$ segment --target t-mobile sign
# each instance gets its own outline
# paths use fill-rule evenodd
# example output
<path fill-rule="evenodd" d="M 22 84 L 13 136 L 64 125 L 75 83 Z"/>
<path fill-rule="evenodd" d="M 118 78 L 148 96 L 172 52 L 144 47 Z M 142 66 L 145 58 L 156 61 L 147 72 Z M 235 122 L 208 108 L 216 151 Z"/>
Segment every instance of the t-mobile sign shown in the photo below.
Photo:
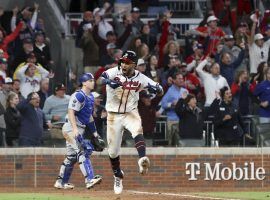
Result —
<path fill-rule="evenodd" d="M 262 167 L 255 168 L 255 166 L 254 162 L 246 162 L 245 161 L 244 166 L 239 166 L 234 162 L 233 162 L 228 166 L 226 166 L 221 163 L 217 163 L 213 164 L 209 163 L 186 163 L 186 175 L 189 175 L 188 180 L 195 181 L 202 177 L 198 175 L 204 174 L 203 180 L 210 181 L 214 180 L 216 181 L 225 180 L 237 180 L 235 181 L 244 180 L 264 180 L 265 178 L 265 169 Z"/>

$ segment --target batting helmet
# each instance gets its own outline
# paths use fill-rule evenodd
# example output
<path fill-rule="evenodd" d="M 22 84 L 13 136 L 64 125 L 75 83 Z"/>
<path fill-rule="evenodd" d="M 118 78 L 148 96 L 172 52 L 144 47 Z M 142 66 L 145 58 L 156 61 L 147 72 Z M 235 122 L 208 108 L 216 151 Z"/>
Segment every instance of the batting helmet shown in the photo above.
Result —
<path fill-rule="evenodd" d="M 120 61 L 124 62 L 128 64 L 134 64 L 132 63 L 136 64 L 137 62 L 137 56 L 135 52 L 133 51 L 128 50 L 126 51 L 125 51 L 120 59 Z"/>
<path fill-rule="evenodd" d="M 79 79 L 79 83 L 82 84 L 82 83 L 87 81 L 90 80 L 94 79 L 94 76 L 90 73 L 86 73 L 82 75 L 81 75 Z"/>

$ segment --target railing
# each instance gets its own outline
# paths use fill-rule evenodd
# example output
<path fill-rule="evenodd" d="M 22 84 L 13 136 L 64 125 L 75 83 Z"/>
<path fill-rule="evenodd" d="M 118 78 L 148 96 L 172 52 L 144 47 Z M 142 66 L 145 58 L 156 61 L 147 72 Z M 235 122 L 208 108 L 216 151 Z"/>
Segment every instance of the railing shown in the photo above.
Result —
<path fill-rule="evenodd" d="M 66 37 L 71 37 L 76 35 L 76 31 L 80 23 L 83 19 L 83 13 L 67 13 L 66 12 L 65 17 L 67 24 L 66 32 L 65 33 Z M 197 27 L 198 25 L 202 20 L 202 18 L 171 18 L 170 20 L 171 24 L 178 27 L 180 30 L 180 34 L 184 34 L 186 30 L 192 29 Z M 149 21 L 153 21 L 157 19 L 158 18 L 152 17 L 154 18 L 141 18 L 141 19 L 144 23 L 148 23 Z M 107 19 L 107 21 L 112 21 L 111 17 Z"/>
<path fill-rule="evenodd" d="M 214 146 L 216 145 L 215 136 L 214 138 L 215 133 L 213 121 L 211 120 L 205 120 L 204 123 L 204 133 L 205 145 L 208 146 Z M 165 140 L 167 137 L 167 121 L 166 116 L 162 116 L 157 120 L 156 125 L 156 132 L 157 132 L 163 136 Z M 245 126 L 247 126 L 247 134 L 254 136 L 252 132 L 252 125 L 253 127 L 252 120 L 250 120 L 254 117 L 253 115 L 249 115 L 247 116 L 243 116 L 243 121 Z M 243 141 L 244 143 L 245 146 L 245 141 Z"/>

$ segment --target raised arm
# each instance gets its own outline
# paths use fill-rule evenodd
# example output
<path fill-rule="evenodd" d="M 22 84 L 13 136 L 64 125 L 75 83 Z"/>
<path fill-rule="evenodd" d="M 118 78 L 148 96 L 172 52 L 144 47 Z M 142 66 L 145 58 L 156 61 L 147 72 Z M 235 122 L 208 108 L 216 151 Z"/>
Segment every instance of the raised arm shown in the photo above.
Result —
<path fill-rule="evenodd" d="M 207 76 L 207 71 L 206 73 L 203 69 L 206 65 L 208 61 L 206 57 L 204 60 L 200 62 L 196 69 L 197 72 L 202 79 L 205 79 Z"/>

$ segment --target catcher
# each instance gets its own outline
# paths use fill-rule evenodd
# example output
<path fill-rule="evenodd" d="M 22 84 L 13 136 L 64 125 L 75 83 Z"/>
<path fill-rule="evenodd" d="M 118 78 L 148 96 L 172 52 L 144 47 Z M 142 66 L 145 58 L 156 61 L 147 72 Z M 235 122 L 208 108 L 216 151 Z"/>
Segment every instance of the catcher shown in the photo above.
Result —
<path fill-rule="evenodd" d="M 65 123 L 62 128 L 63 135 L 66 140 L 66 157 L 61 166 L 59 174 L 55 183 L 53 187 L 60 189 L 73 189 L 74 185 L 68 182 L 72 172 L 75 163 L 78 162 L 82 173 L 85 178 L 86 189 L 90 189 L 95 185 L 101 182 L 102 178 L 99 174 L 95 176 L 92 165 L 90 160 L 90 156 L 93 151 L 102 151 L 105 145 L 104 141 L 100 138 L 96 131 L 96 128 L 92 117 L 94 101 L 94 98 L 91 91 L 94 87 L 94 78 L 91 73 L 87 73 L 82 75 L 79 80 L 80 81 L 81 89 L 72 94 L 69 102 L 68 111 L 68 117 Z M 90 137 L 86 138 L 85 135 L 90 135 Z"/>

